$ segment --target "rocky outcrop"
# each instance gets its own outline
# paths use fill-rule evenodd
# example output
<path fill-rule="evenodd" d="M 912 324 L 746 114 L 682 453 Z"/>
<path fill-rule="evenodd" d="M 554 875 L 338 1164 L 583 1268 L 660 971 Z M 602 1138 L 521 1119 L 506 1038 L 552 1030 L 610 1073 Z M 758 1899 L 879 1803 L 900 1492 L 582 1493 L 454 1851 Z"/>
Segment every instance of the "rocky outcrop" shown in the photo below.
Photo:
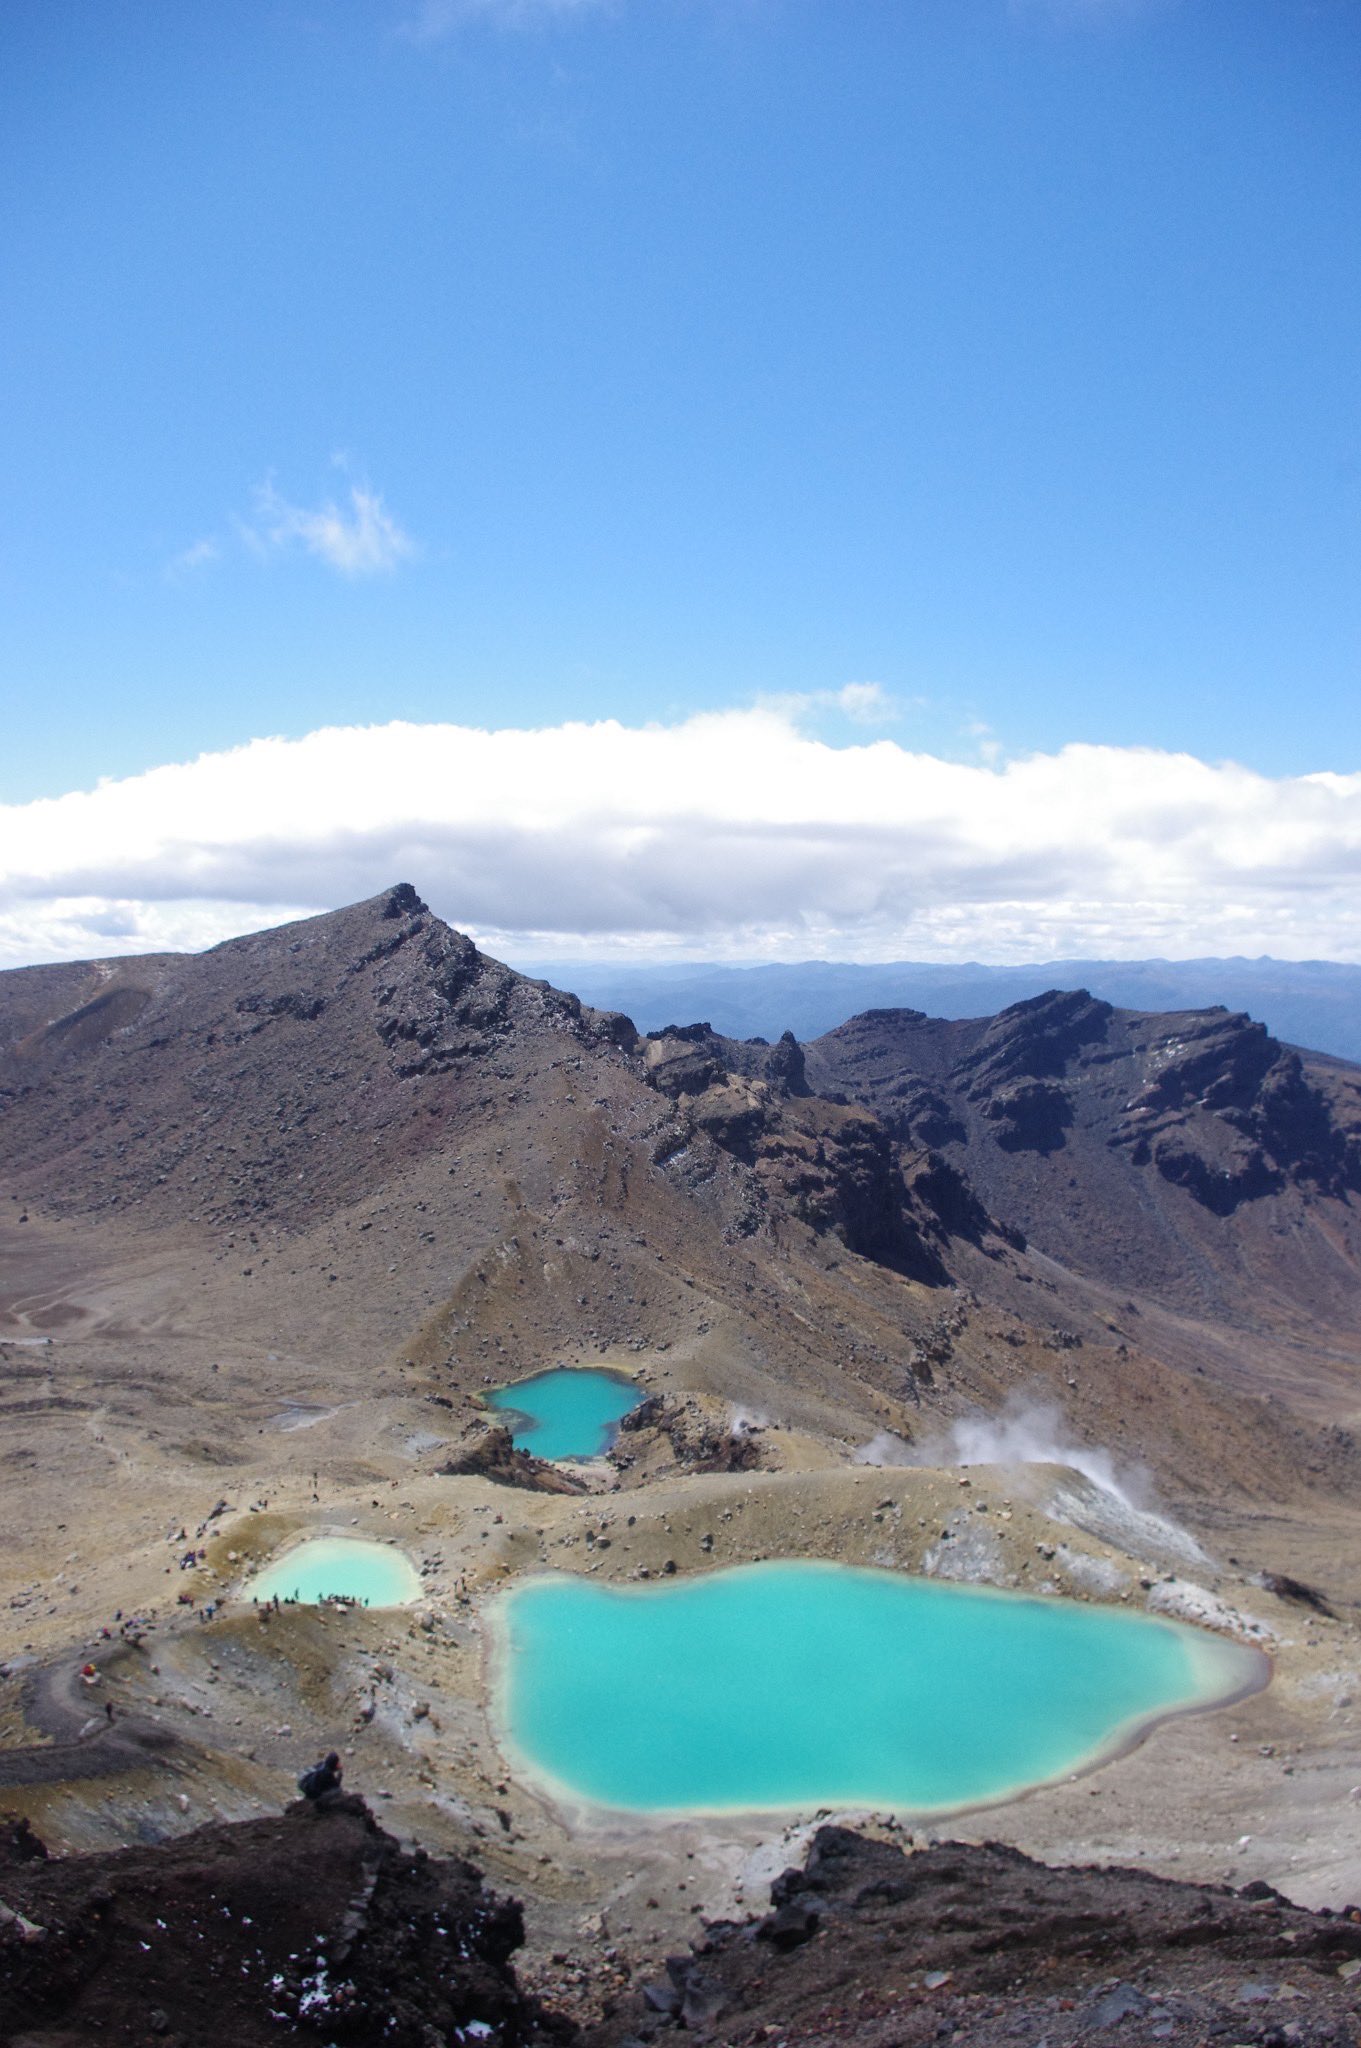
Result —
<path fill-rule="evenodd" d="M 573 2030 L 520 1990 L 509 1960 L 524 1939 L 520 1904 L 487 1892 L 474 1865 L 407 1852 L 378 1826 L 360 1799 L 333 1794 L 316 1806 L 301 1801 L 276 1818 L 205 1827 L 170 1843 L 70 1858 L 46 1858 L 11 1831 L 0 1837 L 0 1896 L 38 1932 L 29 1940 L 0 1925 L 0 2034 L 9 2039 L 214 2042 L 216 2048 L 260 2048 L 288 2039 L 425 2048 L 433 2041 L 495 2040 L 513 2048 L 542 2048 L 571 2040 Z"/>
<path fill-rule="evenodd" d="M 906 1074 L 892 1082 L 879 1099 L 879 1113 L 886 1126 L 899 1143 L 909 1148 L 936 1148 L 953 1143 L 965 1143 L 967 1133 L 958 1111 L 943 1092 L 917 1075 Z"/>
<path fill-rule="evenodd" d="M 1214 1213 L 1228 1215 L 1242 1202 L 1278 1192 L 1289 1183 L 1336 1195 L 1361 1188 L 1361 1165 L 1347 1129 L 1334 1116 L 1324 1092 L 1306 1077 L 1299 1053 L 1279 1045 L 1262 1026 L 1242 1014 L 1212 1011 L 1177 1020 L 1178 1028 L 1149 1049 L 1142 1086 L 1125 1105 L 1112 1142 L 1127 1147 L 1136 1166 L 1151 1162 L 1165 1179 L 1185 1188 Z"/>
<path fill-rule="evenodd" d="M 1342 1062 L 1300 1055 L 1245 1015 L 1219 1010 L 1161 1016 L 1119 1011 L 1079 990 L 1050 992 L 983 1020 L 931 1020 L 917 1012 L 872 1011 L 850 1021 L 808 1049 L 814 1085 L 875 1108 L 908 1158 L 914 1150 L 937 1150 L 976 1183 L 986 1209 L 1006 1215 L 1008 1176 L 994 1165 L 989 1153 L 1058 1159 L 1077 1150 L 1070 1180 L 1109 1216 L 1119 1191 L 1091 1155 L 1097 1145 L 1184 1191 L 1217 1216 L 1289 1188 L 1343 1198 L 1361 1190 L 1361 1075 Z"/>
<path fill-rule="evenodd" d="M 778 1097 L 805 1096 L 810 1092 L 806 1076 L 804 1051 L 789 1031 L 773 1045 L 761 1038 L 741 1041 L 721 1037 L 708 1023 L 700 1022 L 649 1033 L 645 1045 L 646 1068 L 653 1087 L 677 1100 L 682 1095 L 695 1095 L 729 1077 L 758 1082 Z"/>
<path fill-rule="evenodd" d="M 620 1472 L 630 1471 L 650 1444 L 660 1444 L 676 1468 L 691 1473 L 723 1473 L 755 1470 L 761 1468 L 763 1431 L 759 1425 L 733 1422 L 727 1415 L 720 1417 L 691 1397 L 651 1395 L 621 1419 L 618 1438 L 607 1455 Z"/>
<path fill-rule="evenodd" d="M 762 1041 L 735 1042 L 720 1038 L 704 1023 L 650 1035 L 646 1051 L 646 1072 L 653 1086 L 676 1102 L 692 1128 L 752 1169 L 761 1200 L 752 1221 L 792 1216 L 820 1235 L 834 1235 L 849 1251 L 933 1284 L 946 1279 L 944 1266 L 912 1212 L 891 1134 L 875 1114 L 861 1107 L 816 1096 L 809 1091 L 802 1052 L 789 1034 L 773 1047 Z"/>
<path fill-rule="evenodd" d="M 584 1483 L 547 1461 L 536 1458 L 514 1444 L 511 1430 L 504 1425 L 490 1425 L 479 1430 L 467 1441 L 459 1445 L 448 1460 L 439 1469 L 441 1476 L 481 1476 L 496 1483 L 544 1493 L 573 1494 L 585 1491 Z"/>
<path fill-rule="evenodd" d="M 1111 1005 L 1093 998 L 1086 990 L 1055 991 L 1009 1006 L 988 1022 L 972 1048 L 958 1063 L 955 1076 L 975 1100 L 986 1101 L 1010 1082 L 1063 1076 L 1077 1055 L 1087 1048 L 1106 1039 L 1114 1012 Z"/>
<path fill-rule="evenodd" d="M 1094 1000 L 1086 991 L 1052 992 L 1006 1009 L 988 1024 L 974 1048 L 958 1062 L 953 1077 L 992 1128 L 992 1135 L 1003 1150 L 1048 1153 L 1062 1148 L 1074 1116 L 1073 1097 L 1062 1081 L 1075 1057 L 1090 1045 L 1104 1041 L 1113 1013 L 1111 1005 Z"/>
<path fill-rule="evenodd" d="M 1070 1092 L 1052 1081 L 1028 1080 L 1006 1084 L 984 1098 L 982 1114 L 994 1127 L 993 1136 L 1004 1150 L 1048 1153 L 1062 1147 L 1075 1114 Z"/>
<path fill-rule="evenodd" d="M 1242 1891 L 1179 1883 L 1127 1868 L 1050 1868 L 1000 1844 L 945 1843 L 913 1853 L 833 1825 L 815 1834 L 803 1866 L 786 1870 L 771 1887 L 771 1912 L 740 1923 L 718 1922 L 587 2037 L 583 2048 L 619 2048 L 663 2024 L 724 2042 L 782 2041 L 818 2048 L 854 2041 L 863 2048 L 924 2048 L 941 2040 L 987 2048 L 1045 2040 L 1060 2048 L 1108 2038 L 1136 2046 L 1223 2041 L 1290 2044 L 1290 2048 L 1345 2048 L 1356 2028 L 1361 1996 L 1347 1970 L 1361 1955 L 1361 1916 L 1305 1912 L 1259 1883 Z"/>
<path fill-rule="evenodd" d="M 379 1013 L 375 1024 L 380 1041 L 393 1052 L 396 1071 L 404 1078 L 437 1073 L 490 1050 L 506 1026 L 514 980 L 511 971 L 484 957 L 468 937 L 430 919 L 424 905 L 404 907 L 406 935 L 421 943 L 391 955 L 394 971 L 380 979 L 373 995 Z"/>

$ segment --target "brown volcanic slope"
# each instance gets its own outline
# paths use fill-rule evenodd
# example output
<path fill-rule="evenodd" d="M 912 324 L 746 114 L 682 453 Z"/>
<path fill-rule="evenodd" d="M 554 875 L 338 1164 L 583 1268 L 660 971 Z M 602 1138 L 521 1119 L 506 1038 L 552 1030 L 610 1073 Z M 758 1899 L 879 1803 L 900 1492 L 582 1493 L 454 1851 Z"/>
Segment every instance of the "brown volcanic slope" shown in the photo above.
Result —
<path fill-rule="evenodd" d="M 773 1210 L 751 1164 L 715 1143 L 648 1083 L 631 1026 L 486 959 L 402 887 L 348 910 L 188 956 L 25 971 L 0 977 L 0 1117 L 10 1219 L 32 1207 L 30 1246 L 9 1311 L 15 1335 L 128 1328 L 67 1286 L 69 1264 L 100 1269 L 135 1246 L 165 1261 L 177 1317 L 198 1324 L 214 1352 L 250 1347 L 325 1362 L 332 1391 L 373 1392 L 411 1359 L 453 1396 L 569 1352 L 691 1348 L 701 1389 L 718 1372 L 730 1398 L 758 1399 L 770 1372 L 810 1423 L 865 1433 L 890 1395 L 888 1350 L 938 1312 L 927 1286 L 869 1262 L 837 1280 L 818 1236 L 873 1213 L 891 1151 L 873 1118 L 826 1107 L 823 1129 L 789 1139 L 820 1199 L 804 1221 Z M 868 1324 L 867 1376 L 827 1373 L 828 1303 L 808 1294 L 847 1296 L 846 1314 Z M 911 1232 L 890 1215 L 887 1234 L 906 1245 Z M 934 1287 L 945 1276 L 923 1251 L 921 1263 Z"/>
<path fill-rule="evenodd" d="M 1214 1446 L 1209 1492 L 1290 1493 L 1346 1478 L 1353 1446 L 1325 1427 L 1356 1412 L 1358 1071 L 1300 1058 L 1240 1018 L 1141 1018 L 1076 995 L 1047 997 L 979 1023 L 936 1023 L 909 1012 L 869 1013 L 809 1047 L 737 1045 L 696 1026 L 639 1041 L 630 1024 L 488 960 L 402 886 L 349 909 L 189 955 L 24 970 L 0 976 L 0 1228 L 17 1261 L 0 1313 L 0 1338 L 53 1335 L 73 1365 L 104 1345 L 99 1403 L 145 1416 L 194 1454 L 229 1461 L 280 1409 L 386 1398 L 409 1435 L 432 1395 L 466 1423 L 478 1388 L 567 1356 L 637 1358 L 654 1387 L 743 1404 L 842 1450 L 885 1426 L 904 1435 L 1013 1391 L 1058 1389 L 1074 1422 L 1198 1491 L 1206 1447 Z M 11 1354 L 11 1413 L 92 1397 L 29 1350 Z"/>

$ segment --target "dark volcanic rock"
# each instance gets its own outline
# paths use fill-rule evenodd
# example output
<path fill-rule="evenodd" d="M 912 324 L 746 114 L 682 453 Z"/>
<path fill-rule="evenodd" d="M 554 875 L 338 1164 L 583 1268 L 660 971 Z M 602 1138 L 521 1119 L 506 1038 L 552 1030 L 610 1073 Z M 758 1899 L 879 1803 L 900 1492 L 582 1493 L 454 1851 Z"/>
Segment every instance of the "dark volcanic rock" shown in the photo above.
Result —
<path fill-rule="evenodd" d="M 485 1891 L 473 1865 L 405 1851 L 378 1827 L 361 1800 L 341 1795 L 317 1805 L 299 1802 L 277 1818 L 207 1827 L 161 1846 L 42 1861 L 0 1839 L 0 1897 L 43 1931 L 27 1941 L 0 1930 L 0 2039 L 142 2041 L 152 2034 L 227 2048 L 263 2048 L 282 2039 L 424 2048 L 432 2041 L 464 2039 L 470 2026 L 514 2048 L 570 2039 L 572 2030 L 519 1990 L 509 1959 L 524 1939 L 521 1907 Z"/>
<path fill-rule="evenodd" d="M 1361 1070 L 1281 1045 L 1253 1020 L 1223 1010 L 1157 1016 L 1117 1010 L 1080 991 L 1050 993 L 986 1019 L 946 1021 L 911 1011 L 867 1011 L 805 1049 L 809 1086 L 872 1107 L 893 1134 L 909 1191 L 936 1209 L 950 1238 L 981 1242 L 980 1212 L 1076 1271 L 1218 1317 L 1248 1312 L 1266 1287 L 1343 1318 L 1356 1286 L 1356 1196 L 1361 1190 Z M 971 1201 L 942 1187 L 937 1168 L 922 1169 L 931 1154 L 960 1174 Z M 1332 1225 L 1314 1213 L 1320 1199 L 1343 1205 Z"/>
<path fill-rule="evenodd" d="M 1306 1077 L 1300 1054 L 1273 1041 L 1263 1026 L 1240 1014 L 1212 1011 L 1186 1020 L 1184 1029 L 1161 1049 L 1140 1092 L 1128 1102 L 1113 1142 L 1129 1145 L 1138 1164 L 1150 1159 L 1165 1178 L 1186 1188 L 1215 1213 L 1227 1215 L 1242 1202 L 1278 1192 L 1290 1181 L 1338 1196 L 1361 1187 L 1361 1171 L 1347 1129 L 1334 1118 L 1326 1094 Z"/>
<path fill-rule="evenodd" d="M 990 1216 L 964 1174 L 946 1158 L 932 1150 L 921 1155 L 906 1172 L 907 1185 L 915 1204 L 937 1219 L 946 1238 L 962 1239 L 980 1247 L 987 1237 L 1000 1238 L 1017 1250 L 1024 1250 L 1026 1241 L 1023 1232 Z"/>
<path fill-rule="evenodd" d="M 914 1854 L 830 1825 L 816 1833 L 803 1868 L 786 1871 L 771 1888 L 772 1913 L 763 1919 L 711 1927 L 690 1958 L 668 1958 L 669 1986 L 707 2014 L 715 2042 L 781 2040 L 807 2048 L 854 2041 L 861 2048 L 914 2048 L 945 2040 L 988 2048 L 1044 2040 L 1069 2048 L 1107 2030 L 1122 2043 L 1193 2048 L 1209 2039 L 1279 2048 L 1351 2048 L 1361 2007 L 1361 1984 L 1339 1977 L 1339 1968 L 1361 1956 L 1361 1921 L 1297 1909 L 1261 1885 L 1243 1892 L 1171 1882 L 1134 1869 L 1046 1867 L 1005 1846 L 946 1843 Z M 637 2005 L 627 2005 L 587 2036 L 586 2048 L 615 2048 L 641 2025 Z"/>
<path fill-rule="evenodd" d="M 1105 1041 L 1114 1012 L 1111 1005 L 1092 998 L 1085 989 L 1067 992 L 1055 991 L 1011 1006 L 989 1021 L 971 1051 L 959 1062 L 958 1075 L 975 1099 L 985 1101 L 1009 1082 L 1062 1076 L 1077 1053 L 1094 1043 Z"/>
<path fill-rule="evenodd" d="M 1074 1113 L 1071 1095 L 1054 1082 L 1032 1080 L 1014 1083 L 1000 1088 L 985 1099 L 982 1114 L 995 1126 L 996 1142 L 1007 1150 L 1030 1150 L 1047 1153 L 1062 1146 Z"/>
<path fill-rule="evenodd" d="M 646 1071 L 653 1086 L 680 1104 L 696 1130 L 755 1171 L 769 1221 L 791 1214 L 820 1235 L 832 1235 L 856 1254 L 935 1285 L 949 1276 L 912 1209 L 890 1132 L 878 1116 L 863 1108 L 811 1094 L 802 1051 L 788 1033 L 776 1046 L 722 1039 L 700 1024 L 649 1035 Z"/>
<path fill-rule="evenodd" d="M 701 1473 L 751 1471 L 762 1465 L 762 1431 L 752 1427 L 734 1427 L 704 1413 L 696 1402 L 683 1396 L 652 1394 L 621 1418 L 617 1441 L 607 1455 L 619 1470 L 626 1471 L 635 1463 L 641 1439 L 663 1437 L 676 1464 L 685 1471 Z"/>
<path fill-rule="evenodd" d="M 559 1494 L 575 1494 L 585 1490 L 584 1483 L 559 1469 L 550 1462 L 536 1458 L 526 1451 L 515 1446 L 510 1428 L 504 1425 L 490 1425 L 478 1431 L 471 1441 L 459 1446 L 449 1460 L 439 1468 L 441 1476 L 479 1475 L 497 1483 L 535 1491 Z"/>

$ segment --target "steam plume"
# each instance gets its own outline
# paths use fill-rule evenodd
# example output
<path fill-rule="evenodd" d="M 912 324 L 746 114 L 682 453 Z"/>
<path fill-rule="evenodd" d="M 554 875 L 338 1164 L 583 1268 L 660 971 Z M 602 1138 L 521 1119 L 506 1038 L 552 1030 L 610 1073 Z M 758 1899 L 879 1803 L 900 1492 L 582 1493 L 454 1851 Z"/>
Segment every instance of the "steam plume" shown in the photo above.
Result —
<path fill-rule="evenodd" d="M 910 1443 L 888 1431 L 880 1432 L 856 1453 L 856 1462 L 874 1465 L 946 1466 L 1052 1464 L 1069 1467 L 1129 1508 L 1147 1491 L 1146 1477 L 1139 1468 L 1117 1468 L 1113 1455 L 1104 1448 L 1083 1444 L 1073 1436 L 1057 1403 L 1012 1396 L 995 1416 L 977 1415 L 958 1418 L 944 1435 Z"/>

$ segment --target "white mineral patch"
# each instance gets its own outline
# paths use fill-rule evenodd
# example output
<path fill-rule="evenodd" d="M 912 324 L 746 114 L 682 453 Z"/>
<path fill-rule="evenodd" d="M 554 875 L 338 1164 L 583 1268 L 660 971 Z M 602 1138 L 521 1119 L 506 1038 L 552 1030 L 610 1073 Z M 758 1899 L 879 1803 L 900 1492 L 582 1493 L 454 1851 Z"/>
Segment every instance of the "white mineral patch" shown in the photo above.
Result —
<path fill-rule="evenodd" d="M 1002 1545 L 995 1531 L 985 1523 L 970 1517 L 959 1517 L 949 1525 L 951 1533 L 924 1552 L 922 1569 L 926 1575 L 956 1582 L 995 1584 L 1004 1582 L 1005 1577 Z"/>
<path fill-rule="evenodd" d="M 1044 1510 L 1052 1520 L 1076 1528 L 1134 1556 L 1169 1562 L 1205 1564 L 1211 1560 L 1195 1538 L 1173 1520 L 1149 1509 L 1137 1507 L 1125 1494 L 1110 1491 L 1093 1479 L 1074 1473 L 1055 1485 Z"/>
<path fill-rule="evenodd" d="M 1185 1580 L 1174 1579 L 1160 1582 L 1148 1593 L 1147 1605 L 1150 1610 L 1258 1641 L 1276 1640 L 1275 1634 L 1265 1623 L 1234 1608 L 1206 1588 Z"/>
<path fill-rule="evenodd" d="M 1130 1585 L 1130 1575 L 1110 1558 L 1076 1550 L 1064 1543 L 1056 1548 L 1054 1562 L 1061 1567 L 1070 1584 L 1085 1592 L 1101 1595 L 1117 1593 Z"/>

